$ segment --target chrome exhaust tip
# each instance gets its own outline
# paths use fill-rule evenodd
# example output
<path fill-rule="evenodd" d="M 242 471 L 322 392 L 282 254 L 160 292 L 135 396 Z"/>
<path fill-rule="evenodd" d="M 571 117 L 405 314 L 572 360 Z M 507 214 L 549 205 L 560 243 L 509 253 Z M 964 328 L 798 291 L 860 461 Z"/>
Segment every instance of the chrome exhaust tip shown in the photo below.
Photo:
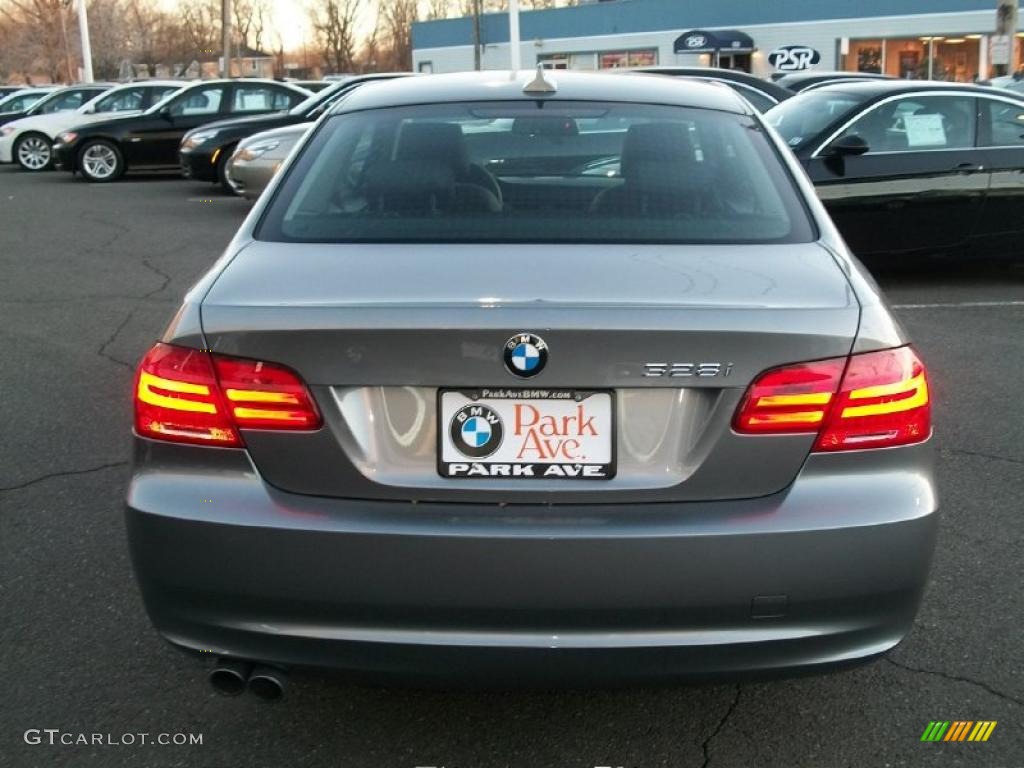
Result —
<path fill-rule="evenodd" d="M 219 693 L 226 696 L 237 696 L 244 692 L 248 683 L 253 664 L 247 662 L 228 659 L 219 659 L 217 663 L 209 675 L 208 679 L 213 688 Z"/>
<path fill-rule="evenodd" d="M 248 680 L 249 688 L 254 695 L 266 700 L 273 700 L 280 699 L 284 694 L 288 681 L 288 673 L 282 669 L 266 666 L 260 666 L 253 671 Z"/>

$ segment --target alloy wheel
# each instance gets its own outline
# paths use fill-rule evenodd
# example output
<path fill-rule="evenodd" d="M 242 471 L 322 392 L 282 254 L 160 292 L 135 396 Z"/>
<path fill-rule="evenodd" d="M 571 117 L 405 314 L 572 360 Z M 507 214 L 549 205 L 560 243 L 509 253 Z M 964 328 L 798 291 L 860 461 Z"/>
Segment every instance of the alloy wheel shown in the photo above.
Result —
<path fill-rule="evenodd" d="M 49 166 L 51 159 L 51 146 L 43 137 L 33 135 L 24 138 L 18 143 L 17 158 L 20 165 L 26 170 L 35 171 L 43 170 Z"/>
<path fill-rule="evenodd" d="M 106 144 L 96 143 L 86 148 L 82 155 L 81 161 L 83 169 L 89 178 L 97 180 L 107 180 L 114 176 L 118 168 L 118 158 L 114 150 Z"/>

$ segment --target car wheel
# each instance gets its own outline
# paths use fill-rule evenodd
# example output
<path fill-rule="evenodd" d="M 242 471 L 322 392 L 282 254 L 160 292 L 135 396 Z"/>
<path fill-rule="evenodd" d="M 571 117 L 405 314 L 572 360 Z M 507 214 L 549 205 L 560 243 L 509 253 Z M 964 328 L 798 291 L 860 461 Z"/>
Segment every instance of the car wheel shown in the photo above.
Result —
<path fill-rule="evenodd" d="M 102 183 L 116 180 L 124 173 L 125 167 L 123 157 L 119 149 L 111 142 L 104 140 L 94 140 L 86 144 L 81 150 L 79 156 L 78 168 L 86 179 L 93 182 Z"/>
<path fill-rule="evenodd" d="M 53 157 L 51 142 L 46 136 L 38 133 L 29 133 L 23 136 L 19 137 L 14 147 L 15 160 L 24 170 L 33 172 L 45 170 L 51 166 Z"/>
<path fill-rule="evenodd" d="M 236 146 L 230 146 L 223 149 L 217 163 L 216 173 L 218 182 L 223 191 L 228 194 L 234 196 L 238 194 L 229 182 L 227 175 L 227 169 L 228 163 L 231 157 L 235 152 Z"/>

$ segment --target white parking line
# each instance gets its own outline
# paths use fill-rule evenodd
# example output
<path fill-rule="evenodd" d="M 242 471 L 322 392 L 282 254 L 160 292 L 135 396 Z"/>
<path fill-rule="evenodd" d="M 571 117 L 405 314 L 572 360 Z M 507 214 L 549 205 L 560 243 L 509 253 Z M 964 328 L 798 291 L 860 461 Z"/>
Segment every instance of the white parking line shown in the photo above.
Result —
<path fill-rule="evenodd" d="M 945 308 L 981 308 L 1004 307 L 1011 307 L 1024 306 L 1024 300 L 1010 300 L 1008 301 L 989 301 L 942 303 L 902 304 L 892 304 L 893 309 L 902 310 Z"/>

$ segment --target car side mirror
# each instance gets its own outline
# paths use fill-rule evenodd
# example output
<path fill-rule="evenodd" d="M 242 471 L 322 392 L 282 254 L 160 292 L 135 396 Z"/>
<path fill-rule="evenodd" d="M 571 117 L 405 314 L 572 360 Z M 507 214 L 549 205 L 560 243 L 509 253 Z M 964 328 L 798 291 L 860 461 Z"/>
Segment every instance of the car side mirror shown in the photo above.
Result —
<path fill-rule="evenodd" d="M 854 134 L 849 134 L 840 137 L 828 145 L 826 155 L 833 157 L 837 157 L 858 156 L 867 153 L 870 149 L 869 145 L 861 136 Z"/>
<path fill-rule="evenodd" d="M 161 108 L 158 113 L 161 117 L 167 120 L 172 120 L 172 115 L 170 105 L 168 105 Z"/>
<path fill-rule="evenodd" d="M 83 110 L 84 114 L 94 114 L 95 112 L 95 107 L 88 107 Z"/>

